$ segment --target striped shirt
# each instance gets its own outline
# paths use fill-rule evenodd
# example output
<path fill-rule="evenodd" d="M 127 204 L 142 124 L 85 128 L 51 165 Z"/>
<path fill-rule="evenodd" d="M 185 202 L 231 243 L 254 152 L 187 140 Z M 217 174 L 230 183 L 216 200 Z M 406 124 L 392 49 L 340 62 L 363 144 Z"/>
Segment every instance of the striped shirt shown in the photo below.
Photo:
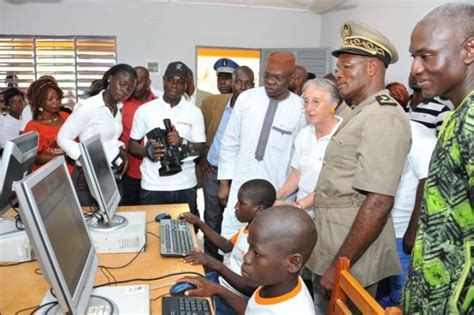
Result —
<path fill-rule="evenodd" d="M 450 108 L 434 99 L 430 99 L 426 99 L 419 103 L 414 110 L 409 106 L 406 107 L 405 110 L 408 114 L 409 119 L 416 122 L 420 123 L 429 128 L 435 131 L 436 135 L 440 129 L 444 119 Z"/>

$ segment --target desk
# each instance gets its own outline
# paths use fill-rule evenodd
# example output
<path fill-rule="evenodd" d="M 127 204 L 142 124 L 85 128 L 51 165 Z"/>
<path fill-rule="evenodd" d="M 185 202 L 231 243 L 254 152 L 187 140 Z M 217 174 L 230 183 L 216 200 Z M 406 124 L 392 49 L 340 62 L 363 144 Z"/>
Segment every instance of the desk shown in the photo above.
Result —
<path fill-rule="evenodd" d="M 49 288 L 48 284 L 42 275 L 35 274 L 35 269 L 39 268 L 38 261 L 7 267 L 0 267 L 0 315 L 13 314 L 22 309 L 38 305 Z M 192 265 L 182 262 L 180 258 L 169 258 L 161 257 L 159 249 L 159 239 L 147 233 L 147 247 L 145 252 L 140 254 L 130 265 L 124 268 L 110 271 L 118 281 L 134 278 L 151 278 L 177 272 L 193 271 L 201 274 L 205 273 L 201 265 Z M 120 207 L 118 211 L 145 211 L 147 219 L 147 232 L 152 232 L 159 237 L 160 233 L 158 223 L 154 221 L 155 214 L 162 212 L 169 212 L 175 219 L 181 212 L 188 211 L 188 206 L 183 204 L 167 205 L 134 206 Z M 133 282 L 122 285 L 145 284 L 150 285 L 150 300 L 169 292 L 169 287 L 175 280 L 185 275 L 181 275 L 150 282 Z M 136 254 L 131 252 L 126 254 L 99 254 L 99 264 L 109 267 L 120 266 L 130 261 Z M 161 314 L 161 298 L 150 302 L 152 314 Z M 107 282 L 106 277 L 98 269 L 95 284 L 101 284 Z M 170 284 L 162 288 L 153 288 L 165 284 Z M 31 311 L 20 313 L 28 315 Z"/>

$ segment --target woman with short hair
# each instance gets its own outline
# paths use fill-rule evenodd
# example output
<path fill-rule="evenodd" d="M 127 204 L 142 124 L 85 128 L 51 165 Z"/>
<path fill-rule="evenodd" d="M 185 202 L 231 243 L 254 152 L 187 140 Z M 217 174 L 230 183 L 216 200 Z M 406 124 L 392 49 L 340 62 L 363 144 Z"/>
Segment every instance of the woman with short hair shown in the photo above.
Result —
<path fill-rule="evenodd" d="M 284 184 L 277 190 L 277 200 L 276 204 L 286 204 L 284 200 L 290 197 L 296 192 L 296 200 L 293 205 L 306 210 L 312 218 L 314 214 L 314 191 L 324 159 L 325 150 L 332 136 L 343 119 L 335 115 L 335 111 L 340 101 L 340 97 L 336 85 L 332 82 L 326 79 L 314 79 L 308 81 L 304 84 L 302 97 L 304 102 L 304 108 L 306 117 L 309 125 L 300 130 L 295 141 L 295 150 L 291 164 L 291 172 Z"/>

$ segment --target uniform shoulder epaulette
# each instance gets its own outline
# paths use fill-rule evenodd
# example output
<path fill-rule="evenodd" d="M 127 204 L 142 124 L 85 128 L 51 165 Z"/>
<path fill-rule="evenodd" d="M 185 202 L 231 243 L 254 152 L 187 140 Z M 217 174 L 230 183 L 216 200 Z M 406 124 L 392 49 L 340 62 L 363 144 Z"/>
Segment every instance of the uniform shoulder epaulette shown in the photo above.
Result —
<path fill-rule="evenodd" d="M 397 106 L 398 104 L 395 99 L 390 96 L 382 94 L 375 97 L 375 98 L 381 106 L 382 105 L 386 105 Z"/>

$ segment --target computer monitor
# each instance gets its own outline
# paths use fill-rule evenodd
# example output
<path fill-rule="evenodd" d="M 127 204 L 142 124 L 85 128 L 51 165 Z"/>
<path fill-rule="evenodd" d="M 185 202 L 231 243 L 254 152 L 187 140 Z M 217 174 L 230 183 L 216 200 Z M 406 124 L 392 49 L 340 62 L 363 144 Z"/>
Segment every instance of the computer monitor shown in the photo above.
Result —
<path fill-rule="evenodd" d="M 98 265 L 98 258 L 87 228 L 83 218 L 83 214 L 64 160 L 62 156 L 51 161 L 23 180 L 14 184 L 20 206 L 20 210 L 28 236 L 31 241 L 42 271 L 52 288 L 61 312 L 71 314 L 85 314 L 88 307 Z M 50 310 L 51 314 L 56 314 L 58 310 Z M 111 302 L 101 301 L 107 303 Z"/>
<path fill-rule="evenodd" d="M 108 161 L 99 135 L 95 135 L 80 143 L 80 147 L 81 155 L 80 160 L 87 183 L 91 194 L 98 204 L 99 218 L 91 215 L 86 221 L 91 228 L 103 230 L 106 229 L 114 229 L 122 227 L 128 223 L 126 218 L 115 214 L 118 205 L 121 197 L 114 177 L 110 165 Z"/>
<path fill-rule="evenodd" d="M 2 215 L 16 203 L 15 193 L 13 187 L 13 182 L 20 180 L 30 173 L 31 173 L 38 147 L 38 135 L 36 132 L 32 131 L 11 139 L 6 142 L 3 153 L 2 159 L 0 165 L 0 215 Z M 2 218 L 0 229 L 0 235 L 8 234 L 17 231 L 16 225 L 13 219 Z"/>

